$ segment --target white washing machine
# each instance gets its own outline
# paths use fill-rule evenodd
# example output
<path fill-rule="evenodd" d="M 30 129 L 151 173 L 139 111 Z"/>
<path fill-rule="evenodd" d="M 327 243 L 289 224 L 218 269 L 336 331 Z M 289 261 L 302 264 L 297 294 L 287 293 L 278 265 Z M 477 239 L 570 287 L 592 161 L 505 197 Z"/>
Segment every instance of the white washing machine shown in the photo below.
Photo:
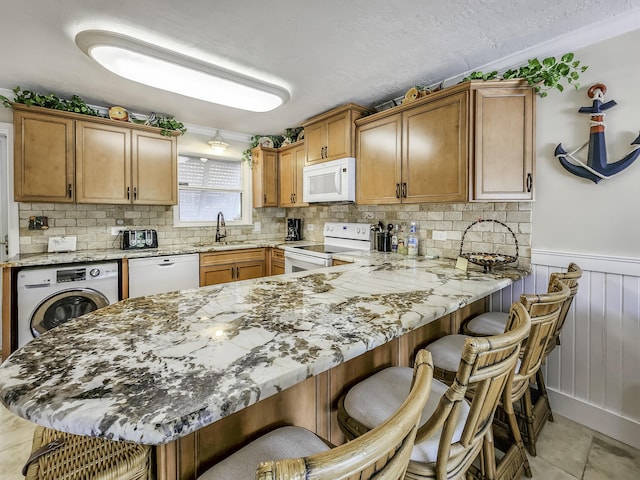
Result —
<path fill-rule="evenodd" d="M 52 267 L 36 267 L 26 268 L 18 272 L 17 286 L 18 348 L 41 334 L 71 319 L 119 301 L 119 278 L 117 262 L 105 262 L 103 263 L 77 264 Z"/>

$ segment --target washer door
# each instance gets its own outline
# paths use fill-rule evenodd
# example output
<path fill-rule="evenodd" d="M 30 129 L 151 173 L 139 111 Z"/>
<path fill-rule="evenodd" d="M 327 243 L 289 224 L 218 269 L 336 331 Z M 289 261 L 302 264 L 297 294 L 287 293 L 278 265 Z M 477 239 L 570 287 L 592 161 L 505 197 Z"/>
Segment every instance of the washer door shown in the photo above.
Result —
<path fill-rule="evenodd" d="M 74 318 L 109 305 L 108 299 L 100 293 L 91 289 L 76 289 L 59 292 L 45 299 L 35 310 L 30 321 L 31 333 L 36 337 Z"/>

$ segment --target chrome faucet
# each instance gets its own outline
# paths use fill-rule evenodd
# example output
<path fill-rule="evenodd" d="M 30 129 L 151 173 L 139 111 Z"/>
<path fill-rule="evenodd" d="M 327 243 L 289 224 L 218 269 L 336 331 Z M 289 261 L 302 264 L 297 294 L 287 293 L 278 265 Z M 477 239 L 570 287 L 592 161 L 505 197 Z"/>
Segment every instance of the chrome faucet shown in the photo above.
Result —
<path fill-rule="evenodd" d="M 217 215 L 216 231 L 215 238 L 215 242 L 219 242 L 223 239 L 226 238 L 226 226 L 223 213 L 220 211 Z M 224 234 L 220 234 L 220 227 L 224 227 Z"/>

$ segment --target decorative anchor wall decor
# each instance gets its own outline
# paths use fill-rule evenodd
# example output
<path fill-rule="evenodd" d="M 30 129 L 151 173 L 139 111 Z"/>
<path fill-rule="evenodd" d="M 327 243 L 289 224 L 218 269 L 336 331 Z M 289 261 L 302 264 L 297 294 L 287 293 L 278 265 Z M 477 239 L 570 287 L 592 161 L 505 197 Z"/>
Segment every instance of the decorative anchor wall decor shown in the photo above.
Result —
<path fill-rule="evenodd" d="M 589 98 L 593 98 L 593 103 L 591 107 L 583 107 L 579 108 L 579 113 L 587 113 L 591 115 L 590 130 L 590 137 L 588 142 L 571 152 L 567 152 L 559 143 L 555 150 L 555 155 L 566 170 L 576 175 L 592 181 L 597 184 L 603 179 L 609 178 L 632 164 L 640 154 L 640 134 L 631 144 L 634 148 L 622 159 L 608 165 L 604 131 L 605 127 L 604 120 L 604 111 L 617 105 L 614 99 L 602 104 L 606 90 L 606 85 L 599 83 L 592 86 L 588 91 Z M 581 161 L 574 155 L 588 145 L 587 164 Z"/>

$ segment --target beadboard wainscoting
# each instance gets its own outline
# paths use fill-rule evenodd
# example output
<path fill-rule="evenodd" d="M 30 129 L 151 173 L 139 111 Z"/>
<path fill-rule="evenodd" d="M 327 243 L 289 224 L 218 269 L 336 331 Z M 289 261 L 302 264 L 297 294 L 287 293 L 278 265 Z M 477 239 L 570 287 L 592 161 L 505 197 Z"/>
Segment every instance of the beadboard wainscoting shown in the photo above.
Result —
<path fill-rule="evenodd" d="M 491 309 L 495 311 L 507 311 L 512 302 L 525 292 L 542 292 L 546 290 L 550 272 L 564 271 L 572 260 L 584 270 L 578 292 L 567 318 L 561 337 L 562 344 L 551 354 L 545 367 L 545 377 L 553 411 L 635 447 L 640 448 L 640 259 L 546 251 L 532 249 L 532 275 L 491 296 Z"/>

